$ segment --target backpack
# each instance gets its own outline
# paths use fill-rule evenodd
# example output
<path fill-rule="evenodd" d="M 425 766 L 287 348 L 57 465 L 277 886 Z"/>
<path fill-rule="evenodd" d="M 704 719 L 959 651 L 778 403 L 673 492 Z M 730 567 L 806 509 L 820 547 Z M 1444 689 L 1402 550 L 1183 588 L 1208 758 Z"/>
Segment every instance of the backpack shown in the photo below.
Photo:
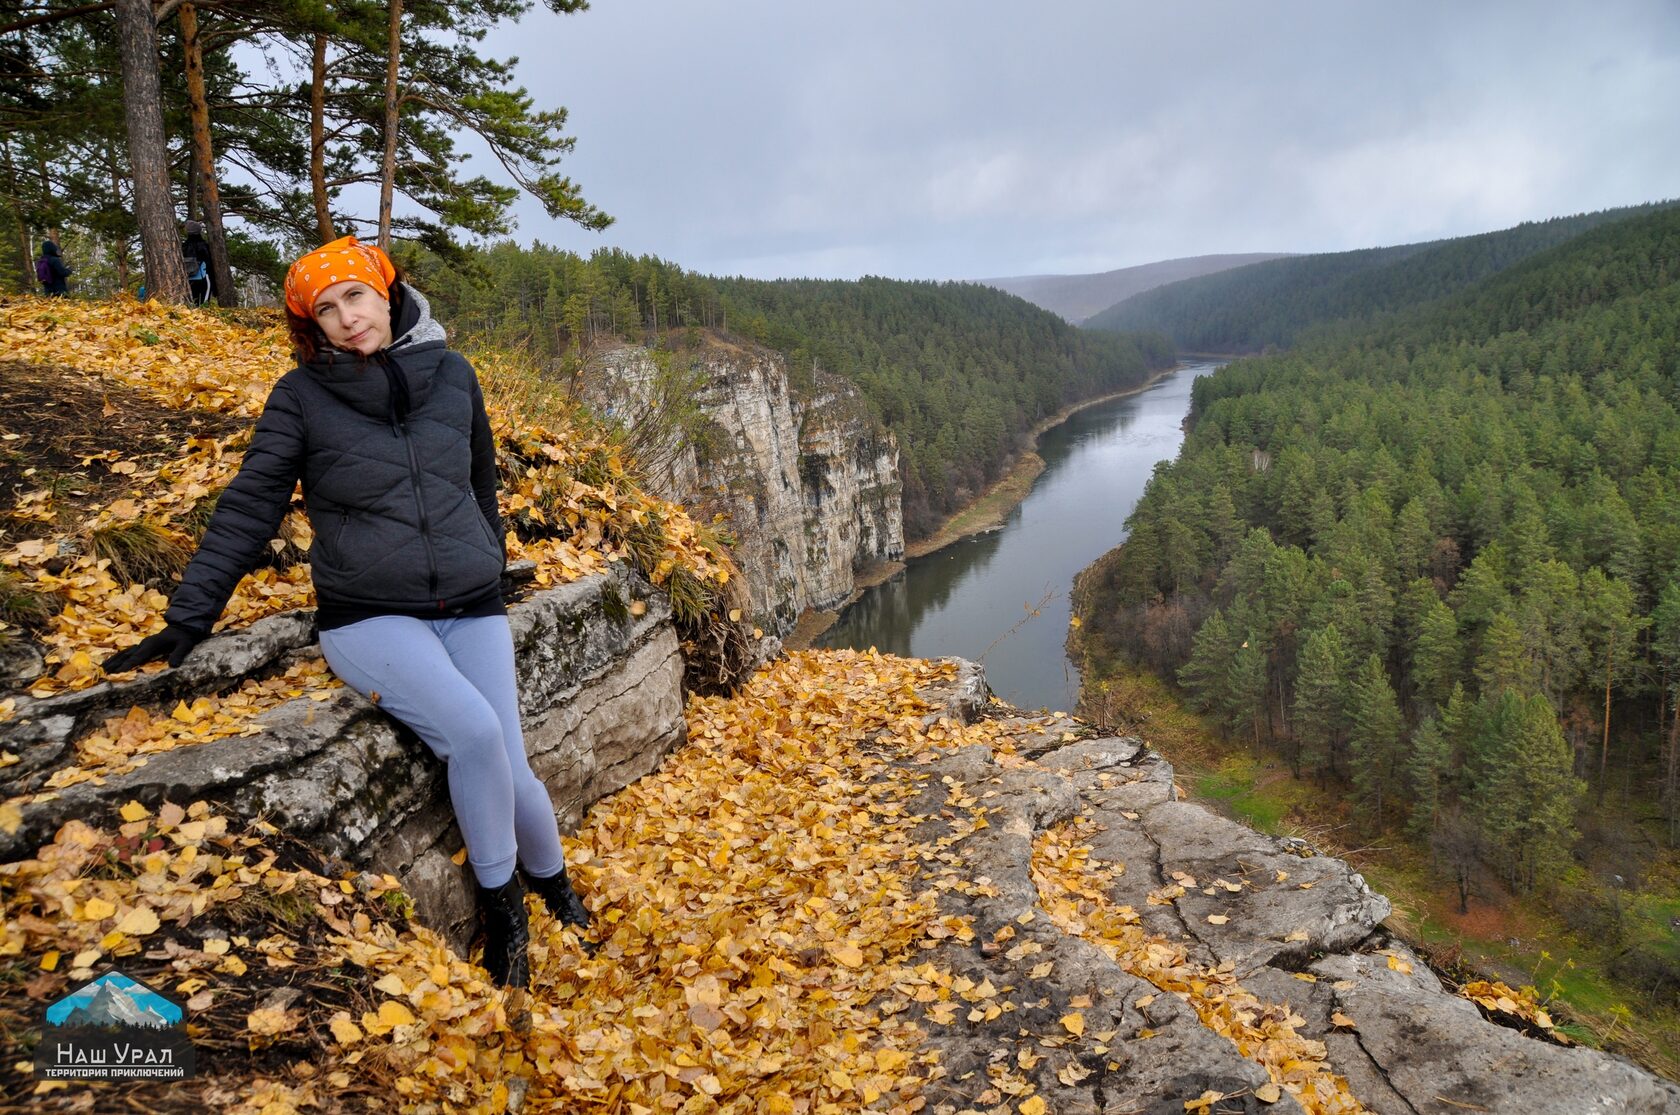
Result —
<path fill-rule="evenodd" d="M 48 258 L 44 255 L 35 261 L 35 274 L 37 279 L 41 284 L 46 285 L 52 283 L 52 269 Z"/>
<path fill-rule="evenodd" d="M 184 254 L 183 259 L 183 264 L 187 279 L 192 282 L 202 281 L 208 277 L 207 265 L 204 261 L 191 254 Z"/>

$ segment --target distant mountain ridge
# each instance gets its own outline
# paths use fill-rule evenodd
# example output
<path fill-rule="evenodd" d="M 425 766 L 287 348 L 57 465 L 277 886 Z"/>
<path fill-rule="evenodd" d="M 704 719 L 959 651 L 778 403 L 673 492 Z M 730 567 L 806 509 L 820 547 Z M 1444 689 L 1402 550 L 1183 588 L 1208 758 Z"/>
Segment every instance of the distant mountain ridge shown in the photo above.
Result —
<path fill-rule="evenodd" d="M 1133 296 L 1087 319 L 1083 326 L 1091 330 L 1158 331 L 1170 337 L 1181 352 L 1248 354 L 1292 344 L 1302 332 L 1337 322 L 1364 322 L 1446 297 L 1599 226 L 1650 214 L 1677 203 L 1667 201 L 1523 223 L 1506 229 L 1422 243 L 1290 257 L 1162 285 Z"/>
<path fill-rule="evenodd" d="M 1162 285 L 1257 263 L 1289 257 L 1289 253 L 1208 254 L 1161 261 L 1099 273 L 1066 275 L 1054 274 L 981 279 L 975 282 L 1011 293 L 1077 324 L 1135 295 Z"/>

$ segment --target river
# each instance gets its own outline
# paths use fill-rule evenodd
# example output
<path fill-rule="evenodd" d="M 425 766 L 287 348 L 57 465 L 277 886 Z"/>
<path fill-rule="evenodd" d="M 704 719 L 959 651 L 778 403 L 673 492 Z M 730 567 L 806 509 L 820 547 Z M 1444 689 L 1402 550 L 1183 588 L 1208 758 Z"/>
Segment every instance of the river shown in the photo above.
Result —
<path fill-rule="evenodd" d="M 1070 618 L 1069 594 L 1075 574 L 1126 538 L 1125 523 L 1157 463 L 1177 456 L 1193 380 L 1219 366 L 1216 362 L 1188 364 L 1140 393 L 1084 408 L 1041 435 L 1037 449 L 1047 464 L 1029 493 L 999 528 L 961 540 L 907 564 L 905 571 L 862 594 L 814 644 L 823 647 L 869 648 L 911 657 L 953 655 L 983 661 L 992 691 L 1021 708 L 1071 711 L 1077 702 L 1080 679 L 1063 646 Z"/>

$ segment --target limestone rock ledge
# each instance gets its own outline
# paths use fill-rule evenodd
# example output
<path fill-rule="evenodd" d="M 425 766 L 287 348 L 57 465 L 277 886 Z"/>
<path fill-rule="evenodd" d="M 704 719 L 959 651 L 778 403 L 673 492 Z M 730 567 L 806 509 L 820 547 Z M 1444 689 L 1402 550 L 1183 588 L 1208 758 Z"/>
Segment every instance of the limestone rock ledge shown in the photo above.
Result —
<path fill-rule="evenodd" d="M 845 378 L 815 370 L 791 377 L 785 356 L 756 346 L 739 347 L 713 342 L 695 356 L 702 385 L 693 400 L 711 423 L 713 436 L 666 448 L 646 483 L 661 496 L 694 509 L 697 519 L 721 511 L 738 541 L 731 551 L 744 574 L 753 620 L 778 637 L 789 633 L 803 609 L 831 607 L 851 595 L 856 571 L 870 564 L 902 558 L 904 548 L 898 451 L 893 435 L 874 421 L 860 392 Z M 599 354 L 586 377 L 585 395 L 632 426 L 649 412 L 660 372 L 652 354 L 644 348 L 625 346 Z"/>
<path fill-rule="evenodd" d="M 1208 1089 L 1225 1094 L 1214 1113 L 1300 1113 L 1289 1093 L 1268 1106 L 1253 1095 L 1269 1078 L 1226 1038 L 1205 1027 L 1188 1004 L 1130 973 L 1095 944 L 1057 928 L 1042 905 L 1030 869 L 1034 835 L 1079 815 L 1100 824 L 1091 858 L 1126 865 L 1108 897 L 1140 914 L 1144 929 L 1183 946 L 1192 962 L 1209 968 L 1228 963 L 1241 985 L 1265 1003 L 1286 1004 L 1304 1020 L 1296 1031 L 1325 1045 L 1330 1064 L 1367 1108 L 1382 1115 L 1460 1115 L 1465 1111 L 1528 1115 L 1651 1115 L 1680 1112 L 1680 1088 L 1610 1054 L 1533 1039 L 1485 1019 L 1473 1004 L 1447 991 L 1420 958 L 1382 927 L 1391 906 L 1342 861 L 1314 854 L 1300 842 L 1269 838 L 1177 797 L 1171 765 L 1136 738 L 1070 738 L 1090 729 L 1064 716 L 1018 716 L 1002 705 L 979 708 L 971 698 L 980 667 L 962 662 L 960 680 L 921 694 L 954 720 L 999 719 L 1011 730 L 1013 757 L 979 744 L 901 761 L 926 778 L 924 792 L 906 807 L 926 840 L 955 836 L 946 850 L 958 876 L 996 892 L 980 897 L 941 887 L 942 912 L 973 916 L 976 944 L 945 943 L 926 959 L 978 984 L 988 981 L 1014 1007 L 989 1020 L 924 1023 L 946 1071 L 930 1088 L 928 1111 L 939 1115 L 997 1106 L 1002 1100 L 987 1072 L 1001 1065 L 1028 1078 L 1057 1115 L 1179 1115 Z M 947 796 L 957 791 L 986 802 L 988 826 L 958 834 Z M 1192 876 L 1197 882 L 1169 904 L 1149 904 L 1149 894 Z M 1085 1020 L 1084 1035 L 1071 1038 L 1059 1023 L 1077 997 Z M 1015 932 L 1003 948 L 975 947 L 1008 924 Z M 1117 1031 L 1102 1052 L 1092 1034 Z M 1355 1021 L 1355 1030 L 1332 1024 L 1336 1012 Z M 1208 884 L 1220 878 L 1241 885 L 1237 891 Z"/>
<path fill-rule="evenodd" d="M 133 772 L 68 787 L 52 800 L 22 807 L 23 823 L 13 835 L 0 834 L 0 861 L 26 857 L 68 819 L 102 814 L 132 798 L 149 806 L 205 800 L 239 817 L 261 817 L 352 867 L 395 874 L 414 901 L 418 918 L 462 948 L 471 934 L 475 907 L 469 869 L 450 860 L 462 844 L 448 796 L 444 766 L 419 739 L 347 687 L 323 701 L 297 698 L 257 718 L 262 733 L 182 747 L 154 756 Z M 510 608 L 526 743 L 534 772 L 546 783 L 564 831 L 575 827 L 588 805 L 648 772 L 686 738 L 682 686 L 683 664 L 667 598 L 625 566 L 616 564 L 610 572 L 541 592 Z M 5 725 L 8 745 L 27 759 L 7 770 L 6 796 L 37 790 L 51 771 L 73 758 L 72 740 L 105 717 L 142 703 L 155 707 L 197 694 L 232 689 L 244 677 L 283 670 L 297 658 L 317 655 L 311 616 L 288 613 L 203 643 L 181 667 L 56 698 L 20 702 L 17 719 Z M 636 599 L 647 602 L 645 613 L 632 618 L 625 607 Z"/>

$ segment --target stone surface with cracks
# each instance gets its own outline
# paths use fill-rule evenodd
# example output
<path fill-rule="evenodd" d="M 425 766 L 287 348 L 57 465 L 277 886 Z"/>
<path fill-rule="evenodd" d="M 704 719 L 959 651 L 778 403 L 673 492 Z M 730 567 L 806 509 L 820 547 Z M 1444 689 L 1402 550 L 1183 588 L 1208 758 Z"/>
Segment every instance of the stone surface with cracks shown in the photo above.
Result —
<path fill-rule="evenodd" d="M 998 719 L 1013 740 L 1001 750 L 976 743 L 903 761 L 925 781 L 906 809 L 922 823 L 918 835 L 935 846 L 924 869 L 937 874 L 942 912 L 972 917 L 973 942 L 946 941 L 928 957 L 969 986 L 951 1022 L 926 1021 L 930 1042 L 941 1051 L 941 1074 L 929 1089 L 929 1110 L 941 1115 L 1016 1110 L 1021 1099 L 1035 1093 L 1057 1114 L 1178 1115 L 1208 1090 L 1224 1093 L 1213 1113 L 1301 1111 L 1289 1093 L 1267 1105 L 1253 1094 L 1268 1077 L 1227 1039 L 1202 1025 L 1191 1006 L 1125 970 L 1102 949 L 1054 925 L 1040 904 L 1030 867 L 1035 835 L 1080 815 L 1100 826 L 1091 841 L 1093 861 L 1126 864 L 1109 895 L 1138 914 L 1146 931 L 1169 938 L 1203 965 L 1229 964 L 1246 990 L 1299 1016 L 1298 1033 L 1324 1043 L 1330 1065 L 1368 1109 L 1381 1115 L 1442 1115 L 1470 1110 L 1528 1115 L 1680 1111 L 1680 1089 L 1612 1055 L 1544 1042 L 1486 1020 L 1472 1003 L 1451 993 L 1409 949 L 1384 931 L 1390 905 L 1345 864 L 1294 841 L 1269 838 L 1177 798 L 1170 764 L 1135 738 L 1094 738 L 1059 717 Z M 977 718 L 946 689 L 925 694 L 954 719 Z M 982 803 L 986 824 L 975 828 L 953 797 Z M 1083 1035 L 1072 1035 L 1059 1022 L 1073 1008 L 1086 1020 Z M 1183 886 L 1172 902 L 1151 905 L 1148 895 Z"/>

